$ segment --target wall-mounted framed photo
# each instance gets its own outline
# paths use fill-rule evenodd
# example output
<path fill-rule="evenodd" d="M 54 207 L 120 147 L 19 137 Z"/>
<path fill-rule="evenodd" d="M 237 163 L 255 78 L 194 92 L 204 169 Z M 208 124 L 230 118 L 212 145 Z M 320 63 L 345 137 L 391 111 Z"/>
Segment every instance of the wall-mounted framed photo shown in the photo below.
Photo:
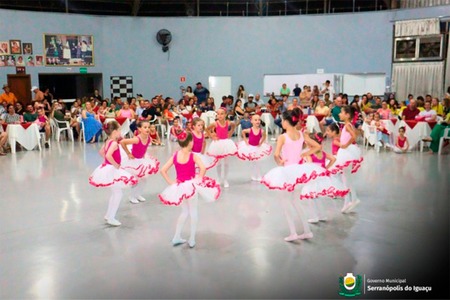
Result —
<path fill-rule="evenodd" d="M 44 34 L 43 38 L 44 42 L 44 64 L 47 66 L 94 66 L 94 40 L 92 35 L 62 34 Z"/>
<path fill-rule="evenodd" d="M 394 62 L 417 61 L 434 61 L 443 59 L 443 35 L 433 35 L 429 36 L 406 37 L 398 38 L 394 39 L 394 51 L 393 60 Z"/>
<path fill-rule="evenodd" d="M 35 59 L 34 65 L 37 66 L 43 66 L 44 64 L 44 60 L 42 55 L 37 55 L 36 54 Z"/>
<path fill-rule="evenodd" d="M 25 54 L 29 54 L 27 55 L 33 54 L 33 48 L 32 43 L 23 43 L 22 46 L 23 46 L 22 49 L 22 53 Z"/>
<path fill-rule="evenodd" d="M 20 54 L 22 53 L 22 49 L 21 42 L 20 40 L 10 40 L 10 53 L 13 54 Z"/>
<path fill-rule="evenodd" d="M 0 55 L 6 55 L 10 54 L 10 52 L 9 41 L 0 41 Z"/>

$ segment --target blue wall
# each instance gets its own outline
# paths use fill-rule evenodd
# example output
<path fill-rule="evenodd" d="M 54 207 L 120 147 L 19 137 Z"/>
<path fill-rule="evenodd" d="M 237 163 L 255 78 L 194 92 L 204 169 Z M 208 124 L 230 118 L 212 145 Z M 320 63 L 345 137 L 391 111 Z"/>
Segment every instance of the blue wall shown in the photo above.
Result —
<path fill-rule="evenodd" d="M 315 73 L 317 68 L 324 68 L 326 73 L 383 72 L 390 77 L 391 67 L 393 21 L 448 15 L 449 5 L 430 8 L 362 13 L 306 16 L 266 17 L 146 18 L 136 17 L 109 17 L 0 10 L 0 40 L 18 39 L 33 43 L 34 54 L 43 54 L 43 33 L 84 34 L 94 34 L 95 67 L 88 68 L 88 73 L 103 73 L 105 97 L 109 97 L 109 75 L 130 75 L 134 77 L 134 92 L 143 94 L 148 97 L 157 93 L 179 96 L 180 76 L 186 76 L 188 86 L 200 80 L 207 86 L 208 76 L 232 75 L 233 94 L 239 84 L 243 84 L 249 93 L 263 92 L 263 74 L 302 74 Z M 65 67 L 27 67 L 27 73 L 31 74 L 32 85 L 38 85 L 38 73 L 79 73 L 79 68 L 74 67 L 70 70 Z M 167 28 L 172 32 L 173 38 L 169 53 L 163 53 L 155 38 L 156 32 L 162 28 Z M 0 83 L 6 82 L 6 74 L 15 74 L 15 67 L 0 67 Z"/>

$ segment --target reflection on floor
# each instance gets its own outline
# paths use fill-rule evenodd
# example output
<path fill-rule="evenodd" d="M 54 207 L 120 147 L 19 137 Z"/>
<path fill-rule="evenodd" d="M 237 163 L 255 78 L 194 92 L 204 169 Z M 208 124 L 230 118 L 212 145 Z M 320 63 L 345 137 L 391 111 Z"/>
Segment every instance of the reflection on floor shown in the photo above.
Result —
<path fill-rule="evenodd" d="M 0 181 L 0 298 L 316 298 L 338 298 L 339 277 L 350 272 L 373 278 L 405 278 L 412 284 L 424 285 L 434 282 L 428 277 L 443 263 L 448 268 L 448 190 L 449 155 L 440 156 L 417 152 L 404 155 L 370 149 L 365 153 L 365 161 L 354 182 L 362 202 L 354 214 L 344 215 L 340 213 L 343 200 L 330 200 L 325 204 L 329 220 L 313 226 L 314 240 L 285 243 L 282 238 L 289 234 L 279 201 L 280 192 L 270 191 L 260 184 L 250 180 L 253 165 L 231 158 L 230 163 L 230 188 L 224 190 L 220 199 L 212 204 L 201 203 L 196 247 L 190 250 L 187 246 L 173 247 L 170 242 L 180 208 L 163 206 L 156 196 L 166 185 L 159 174 L 144 182 L 146 202 L 134 205 L 123 199 L 117 218 L 123 223 L 120 228 L 105 226 L 103 219 L 110 190 L 92 188 L 87 181 L 88 176 L 101 161 L 98 151 L 101 145 L 86 145 L 64 141 L 42 151 L 26 151 L 0 158 L 2 174 Z M 149 151 L 163 163 L 178 146 L 169 142 L 165 147 L 153 147 Z M 271 158 L 263 163 L 265 172 L 275 165 Z M 211 170 L 208 175 L 216 178 L 216 170 Z M 377 299 L 384 294 L 371 294 Z"/>

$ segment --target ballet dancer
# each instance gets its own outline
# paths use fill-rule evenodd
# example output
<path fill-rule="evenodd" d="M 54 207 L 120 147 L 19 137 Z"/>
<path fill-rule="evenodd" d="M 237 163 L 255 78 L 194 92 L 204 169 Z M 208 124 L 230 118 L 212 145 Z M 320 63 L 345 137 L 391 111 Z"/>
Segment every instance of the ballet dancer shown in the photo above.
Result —
<path fill-rule="evenodd" d="M 191 133 L 193 137 L 193 146 L 192 151 L 197 154 L 200 158 L 205 166 L 206 170 L 208 170 L 216 166 L 219 160 L 215 157 L 207 155 L 205 155 L 206 143 L 204 132 L 204 121 L 197 117 L 193 119 Z"/>

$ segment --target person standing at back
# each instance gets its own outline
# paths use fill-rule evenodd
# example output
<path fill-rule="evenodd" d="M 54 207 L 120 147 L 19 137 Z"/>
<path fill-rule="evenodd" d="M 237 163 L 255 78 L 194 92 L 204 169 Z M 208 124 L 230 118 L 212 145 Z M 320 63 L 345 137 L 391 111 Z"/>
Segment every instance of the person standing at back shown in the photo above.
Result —
<path fill-rule="evenodd" d="M 196 87 L 196 88 L 193 93 L 197 98 L 197 105 L 200 105 L 200 103 L 205 102 L 207 102 L 206 101 L 210 94 L 209 90 L 204 87 L 203 87 L 201 82 L 197 82 Z"/>
<path fill-rule="evenodd" d="M 283 82 L 282 87 L 280 90 L 280 96 L 284 97 L 285 96 L 289 97 L 290 93 L 290 89 L 287 86 L 285 82 L 284 84 Z"/>
<path fill-rule="evenodd" d="M 10 88 L 8 84 L 4 84 L 2 88 L 4 91 L 5 92 L 0 95 L 0 102 L 6 101 L 8 104 L 12 104 L 14 105 L 18 100 L 15 95 L 15 94 L 10 91 Z"/>
<path fill-rule="evenodd" d="M 297 83 L 296 85 L 295 83 L 295 89 L 294 87 L 293 92 L 295 97 L 299 97 L 302 90 Z"/>

